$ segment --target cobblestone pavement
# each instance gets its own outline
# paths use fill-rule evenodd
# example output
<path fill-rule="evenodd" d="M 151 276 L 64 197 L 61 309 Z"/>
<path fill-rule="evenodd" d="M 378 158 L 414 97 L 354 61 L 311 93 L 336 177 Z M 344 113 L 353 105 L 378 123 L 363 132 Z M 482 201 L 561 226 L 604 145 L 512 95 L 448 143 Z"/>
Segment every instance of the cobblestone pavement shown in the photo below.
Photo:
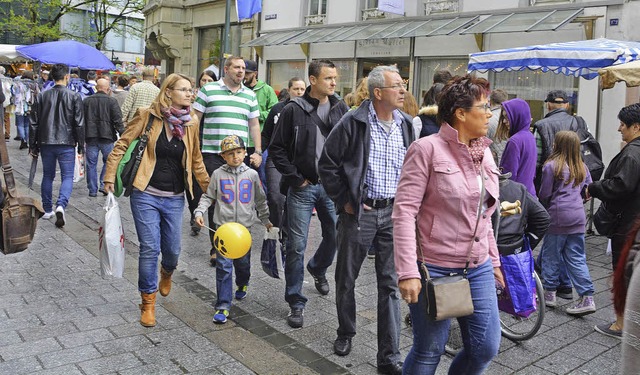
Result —
<path fill-rule="evenodd" d="M 284 300 L 284 280 L 269 278 L 261 269 L 259 255 L 263 231 L 258 224 L 252 228 L 253 239 L 252 276 L 248 297 L 234 305 L 227 325 L 214 325 L 211 321 L 215 299 L 215 271 L 208 264 L 209 245 L 206 232 L 194 237 L 189 235 L 188 212 L 185 208 L 182 252 L 171 295 L 157 298 L 157 327 L 147 329 L 139 325 L 137 282 L 137 239 L 127 198 L 118 198 L 126 237 L 127 259 L 124 279 L 102 278 L 99 272 L 97 231 L 102 215 L 103 197 L 90 198 L 84 180 L 76 183 L 67 213 L 67 223 L 61 231 L 50 221 L 40 220 L 34 241 L 24 253 L 0 256 L 0 368 L 0 374 L 367 374 L 376 374 L 376 293 L 373 261 L 365 260 L 356 288 L 358 333 L 354 339 L 352 353 L 345 357 L 334 356 L 332 346 L 337 326 L 334 298 L 333 266 L 328 273 L 332 291 L 327 297 L 317 294 L 310 275 L 306 274 L 303 291 L 309 298 L 305 313 L 305 326 L 300 329 L 292 329 L 286 323 L 288 307 Z M 542 329 L 532 340 L 517 344 L 503 338 L 499 354 L 488 369 L 487 374 L 618 374 L 621 341 L 595 333 L 592 326 L 614 319 L 609 290 L 610 257 L 605 255 L 606 239 L 590 235 L 587 239 L 588 262 L 596 289 L 597 313 L 575 319 L 564 313 L 569 301 L 547 312 Z M 18 150 L 18 142 L 7 142 L 20 193 L 39 197 L 40 169 L 32 192 L 26 188 L 30 159 L 25 150 Z M 319 242 L 318 219 L 312 219 L 308 252 L 312 253 Z M 411 330 L 403 326 L 401 341 L 402 357 L 406 356 L 411 344 Z M 452 357 L 444 355 L 437 374 L 446 374 Z M 59 174 L 53 188 L 56 193 L 59 185 Z M 402 316 L 408 312 L 407 305 L 402 305 Z"/>

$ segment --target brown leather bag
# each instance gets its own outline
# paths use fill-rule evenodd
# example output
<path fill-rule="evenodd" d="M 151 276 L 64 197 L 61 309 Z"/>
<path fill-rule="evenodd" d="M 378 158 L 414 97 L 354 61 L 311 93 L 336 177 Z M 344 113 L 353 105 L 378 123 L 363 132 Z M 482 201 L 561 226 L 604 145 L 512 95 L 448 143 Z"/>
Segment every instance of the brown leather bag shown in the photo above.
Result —
<path fill-rule="evenodd" d="M 40 200 L 26 196 L 19 196 L 18 192 L 15 185 L 15 181 L 5 142 L 0 142 L 0 152 L 5 182 L 5 186 L 3 187 L 4 197 L 0 223 L 0 231 L 1 239 L 0 243 L 1 249 L 4 254 L 9 254 L 24 251 L 32 241 L 36 228 L 37 220 L 45 213 Z"/>

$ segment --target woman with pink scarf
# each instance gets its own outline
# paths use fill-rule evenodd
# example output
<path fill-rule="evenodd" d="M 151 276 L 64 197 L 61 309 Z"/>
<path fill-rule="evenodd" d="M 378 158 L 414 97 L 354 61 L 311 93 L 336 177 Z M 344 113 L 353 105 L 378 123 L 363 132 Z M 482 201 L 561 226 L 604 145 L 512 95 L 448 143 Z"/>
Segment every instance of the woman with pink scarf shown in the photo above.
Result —
<path fill-rule="evenodd" d="M 393 214 L 394 257 L 401 297 L 409 304 L 413 333 L 413 345 L 404 363 L 403 374 L 434 374 L 448 339 L 450 319 L 435 321 L 428 318 L 424 292 L 425 281 L 419 270 L 419 264 L 424 264 L 432 278 L 465 273 L 469 282 L 474 311 L 471 315 L 458 318 L 464 346 L 454 359 L 449 370 L 450 374 L 482 374 L 498 351 L 501 334 L 495 284 L 503 285 L 498 252 L 491 224 L 491 215 L 496 209 L 499 195 L 498 182 L 499 172 L 488 147 L 491 142 L 486 136 L 491 113 L 488 101 L 489 83 L 485 79 L 468 76 L 456 76 L 446 84 L 439 97 L 437 119 L 441 126 L 438 134 L 422 138 L 414 142 L 407 151 L 395 199 Z"/>
<path fill-rule="evenodd" d="M 140 245 L 138 288 L 142 296 L 140 324 L 146 327 L 155 326 L 155 303 L 157 291 L 163 296 L 169 295 L 171 287 L 171 275 L 177 266 L 181 248 L 181 233 L 185 191 L 193 196 L 193 176 L 204 192 L 208 188 L 209 178 L 205 168 L 199 146 L 199 122 L 190 106 L 193 93 L 192 81 L 186 76 L 174 73 L 168 76 L 162 84 L 159 94 L 149 108 L 140 108 L 128 125 L 109 156 L 104 181 L 105 191 L 113 192 L 117 166 L 132 141 L 142 135 L 149 124 L 148 142 L 133 183 L 134 188 L 130 198 L 130 204 Z M 158 281 L 158 259 L 161 253 L 160 281 Z"/>

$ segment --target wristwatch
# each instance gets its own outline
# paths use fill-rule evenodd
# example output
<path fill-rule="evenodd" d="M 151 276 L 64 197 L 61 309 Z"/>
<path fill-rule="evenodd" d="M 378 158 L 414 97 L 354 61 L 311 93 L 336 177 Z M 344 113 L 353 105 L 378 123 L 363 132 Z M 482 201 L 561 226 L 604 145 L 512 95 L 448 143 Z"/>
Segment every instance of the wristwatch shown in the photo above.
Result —
<path fill-rule="evenodd" d="M 264 153 L 260 150 L 256 150 L 258 149 L 254 150 L 254 153 L 259 155 L 260 156 L 264 155 L 262 154 Z"/>

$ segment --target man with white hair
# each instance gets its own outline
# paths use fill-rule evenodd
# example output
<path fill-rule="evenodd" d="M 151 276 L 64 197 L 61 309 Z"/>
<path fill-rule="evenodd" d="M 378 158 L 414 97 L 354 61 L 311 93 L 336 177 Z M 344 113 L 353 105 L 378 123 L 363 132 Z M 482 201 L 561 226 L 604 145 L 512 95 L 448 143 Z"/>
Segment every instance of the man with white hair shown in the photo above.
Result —
<path fill-rule="evenodd" d="M 394 199 L 402 165 L 407 150 L 414 138 L 414 130 L 411 117 L 400 110 L 403 106 L 406 86 L 396 66 L 376 66 L 368 76 L 369 100 L 365 100 L 358 108 L 345 114 L 327 137 L 318 165 L 318 171 L 326 193 L 335 203 L 339 216 L 337 230 L 338 249 L 335 274 L 336 284 L 336 302 L 338 321 L 337 338 L 334 343 L 334 353 L 340 356 L 347 356 L 351 350 L 351 342 L 356 333 L 356 314 L 355 283 L 369 248 L 373 245 L 376 250 L 375 265 L 378 295 L 377 316 L 377 339 L 378 347 L 377 360 L 378 374 L 401 374 L 399 343 L 400 333 L 400 307 L 393 248 L 393 228 L 392 215 Z"/>

